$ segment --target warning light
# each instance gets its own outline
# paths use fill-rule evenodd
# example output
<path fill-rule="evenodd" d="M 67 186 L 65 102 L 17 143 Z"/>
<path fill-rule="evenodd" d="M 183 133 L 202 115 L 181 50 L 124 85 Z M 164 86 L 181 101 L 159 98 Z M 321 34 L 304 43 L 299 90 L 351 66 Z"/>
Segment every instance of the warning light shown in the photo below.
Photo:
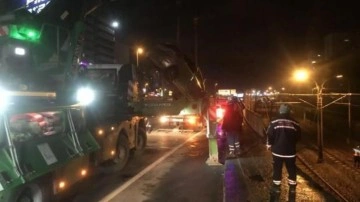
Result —
<path fill-rule="evenodd" d="M 65 181 L 60 181 L 58 186 L 59 186 L 60 189 L 64 189 L 66 185 Z"/>
<path fill-rule="evenodd" d="M 33 42 L 39 42 L 40 36 L 41 35 L 40 31 L 35 29 L 28 26 L 11 25 L 10 28 L 9 35 L 10 37 L 15 39 L 28 41 Z"/>
<path fill-rule="evenodd" d="M 81 172 L 81 176 L 86 176 L 87 174 L 87 170 L 86 169 L 82 169 Z"/>

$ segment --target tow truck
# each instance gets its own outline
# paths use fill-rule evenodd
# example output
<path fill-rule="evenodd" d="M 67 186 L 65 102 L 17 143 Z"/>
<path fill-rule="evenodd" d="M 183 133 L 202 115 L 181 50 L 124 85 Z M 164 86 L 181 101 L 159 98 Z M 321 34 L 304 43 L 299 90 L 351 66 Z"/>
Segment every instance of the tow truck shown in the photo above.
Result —
<path fill-rule="evenodd" d="M 8 13 L 0 17 L 0 26 L 3 31 L 0 37 L 0 58 L 1 84 L 3 88 L 1 103 L 5 103 L 5 96 L 11 95 L 11 105 L 6 105 L 7 109 L 1 113 L 0 138 L 1 147 L 0 158 L 0 201 L 50 201 L 68 191 L 85 178 L 97 171 L 106 172 L 118 172 L 124 167 L 132 155 L 144 151 L 147 138 L 147 115 L 159 115 L 159 110 L 172 114 L 190 103 L 196 103 L 201 112 L 198 117 L 205 115 L 207 122 L 209 145 L 212 149 L 216 140 L 215 132 L 209 123 L 208 100 L 200 72 L 182 52 L 172 45 L 164 44 L 149 48 L 148 57 L 156 70 L 169 84 L 180 97 L 174 97 L 173 104 L 177 102 L 176 107 L 165 108 L 161 105 L 157 105 L 158 109 L 149 107 L 149 101 L 144 99 L 145 93 L 131 96 L 124 92 L 130 88 L 146 84 L 145 80 L 137 80 L 136 76 L 143 74 L 133 65 L 105 64 L 83 64 L 83 45 L 81 40 L 84 33 L 84 13 L 90 13 L 83 10 L 82 0 L 74 4 L 70 1 L 55 0 L 38 3 L 46 3 L 34 8 L 26 6 Z M 217 162 L 217 153 L 211 149 L 210 158 L 212 162 Z"/>
<path fill-rule="evenodd" d="M 143 151 L 146 144 L 146 117 L 136 115 L 128 105 L 133 100 L 120 100 L 122 94 L 119 90 L 122 84 L 119 78 L 120 69 L 114 67 L 110 70 L 96 69 L 84 69 L 81 62 L 83 44 L 81 42 L 84 26 L 83 1 L 76 2 L 55 0 L 34 2 L 0 16 L 0 69 L 1 103 L 4 107 L 1 113 L 0 138 L 1 145 L 0 159 L 0 201 L 51 201 L 74 188 L 75 184 L 82 182 L 85 177 L 97 172 L 118 172 L 124 167 L 132 154 Z M 109 73 L 112 78 L 102 78 Z M 133 69 L 123 67 L 129 71 Z M 9 103 L 5 98 L 10 98 Z"/>
<path fill-rule="evenodd" d="M 146 78 L 143 78 L 142 84 L 145 91 L 143 101 L 139 108 L 144 114 L 151 116 L 158 116 L 157 124 L 162 128 L 171 128 L 178 127 L 181 129 L 199 131 L 203 129 L 205 125 L 205 121 L 203 117 L 205 111 L 204 104 L 206 92 L 201 71 L 193 63 L 182 51 L 172 44 L 159 44 L 153 47 L 149 47 L 146 55 L 147 61 L 144 61 L 144 65 L 140 66 L 140 71 L 145 72 Z"/>

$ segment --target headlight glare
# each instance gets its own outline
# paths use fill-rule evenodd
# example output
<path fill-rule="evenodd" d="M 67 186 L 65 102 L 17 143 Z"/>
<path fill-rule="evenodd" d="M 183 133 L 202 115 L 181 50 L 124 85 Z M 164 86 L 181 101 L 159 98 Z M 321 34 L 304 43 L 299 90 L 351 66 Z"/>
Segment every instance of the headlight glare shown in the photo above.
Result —
<path fill-rule="evenodd" d="M 0 112 L 4 111 L 4 109 L 5 111 L 10 102 L 10 98 L 9 100 L 10 95 L 9 95 L 8 91 L 5 90 L 0 88 Z"/>
<path fill-rule="evenodd" d="M 88 105 L 92 103 L 94 101 L 95 97 L 95 93 L 92 89 L 88 88 L 80 88 L 77 92 L 76 97 L 77 101 L 82 105 Z"/>

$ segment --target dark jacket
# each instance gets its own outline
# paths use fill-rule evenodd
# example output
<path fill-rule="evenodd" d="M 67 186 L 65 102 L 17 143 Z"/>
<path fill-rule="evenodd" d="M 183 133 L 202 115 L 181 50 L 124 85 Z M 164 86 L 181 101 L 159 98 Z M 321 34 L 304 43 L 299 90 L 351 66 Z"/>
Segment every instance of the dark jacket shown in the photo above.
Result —
<path fill-rule="evenodd" d="M 229 132 L 241 132 L 242 128 L 243 119 L 243 115 L 242 111 L 243 109 L 242 107 L 239 103 L 233 102 L 227 105 L 223 119 L 222 130 Z M 234 105 L 238 105 L 238 109 L 236 110 L 234 110 Z"/>
<path fill-rule="evenodd" d="M 267 144 L 271 146 L 272 150 L 272 154 L 276 156 L 288 158 L 295 157 L 296 153 L 296 145 L 297 141 L 301 138 L 301 129 L 298 122 L 293 119 L 288 115 L 284 114 L 280 114 L 277 118 L 271 121 L 266 133 L 267 135 Z"/>

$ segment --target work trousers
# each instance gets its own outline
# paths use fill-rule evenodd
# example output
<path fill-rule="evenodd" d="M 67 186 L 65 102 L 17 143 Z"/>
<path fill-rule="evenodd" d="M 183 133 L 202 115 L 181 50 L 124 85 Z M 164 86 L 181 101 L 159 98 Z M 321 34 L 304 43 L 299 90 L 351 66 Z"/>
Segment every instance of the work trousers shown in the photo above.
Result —
<path fill-rule="evenodd" d="M 239 151 L 240 151 L 240 147 L 239 134 L 238 132 L 230 131 L 226 133 L 227 142 L 228 142 L 229 149 L 230 153 L 231 151 L 235 151 L 235 149 Z"/>
<path fill-rule="evenodd" d="M 273 155 L 273 183 L 277 185 L 280 185 L 282 177 L 282 169 L 284 162 L 288 173 L 288 184 L 291 185 L 296 185 L 296 167 L 295 163 L 296 157 L 292 157 L 288 158 L 280 157 Z"/>

